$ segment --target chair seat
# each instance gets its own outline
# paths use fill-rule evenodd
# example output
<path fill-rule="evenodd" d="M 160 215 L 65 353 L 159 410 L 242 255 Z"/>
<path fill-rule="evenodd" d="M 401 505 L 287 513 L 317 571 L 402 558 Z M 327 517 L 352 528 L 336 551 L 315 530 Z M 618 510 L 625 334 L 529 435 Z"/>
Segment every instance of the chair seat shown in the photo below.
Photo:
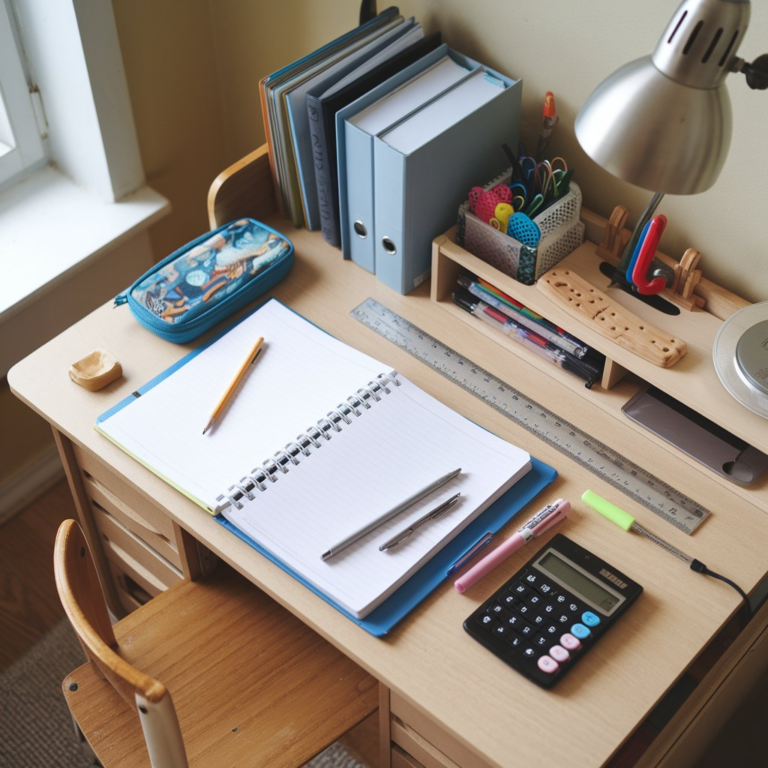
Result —
<path fill-rule="evenodd" d="M 201 582 L 185 582 L 164 592 L 114 626 L 122 658 L 166 685 L 173 699 L 191 766 L 235 768 L 239 766 L 300 766 L 377 709 L 378 701 L 376 680 L 265 594 L 222 563 L 218 571 Z M 71 673 L 62 685 L 69 707 L 92 748 L 107 768 L 147 767 L 150 762 L 137 715 L 90 662 Z"/>

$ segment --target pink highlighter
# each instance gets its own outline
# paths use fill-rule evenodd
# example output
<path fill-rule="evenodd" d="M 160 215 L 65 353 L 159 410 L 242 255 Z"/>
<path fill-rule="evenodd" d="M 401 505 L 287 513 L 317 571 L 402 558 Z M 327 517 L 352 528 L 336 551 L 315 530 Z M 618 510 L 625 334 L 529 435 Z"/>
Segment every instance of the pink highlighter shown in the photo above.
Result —
<path fill-rule="evenodd" d="M 477 563 L 461 577 L 454 582 L 455 589 L 460 593 L 464 592 L 514 552 L 523 547 L 530 539 L 535 538 L 549 529 L 566 517 L 571 507 L 570 502 L 559 498 L 557 501 L 543 508 L 527 523 L 508 539 Z"/>

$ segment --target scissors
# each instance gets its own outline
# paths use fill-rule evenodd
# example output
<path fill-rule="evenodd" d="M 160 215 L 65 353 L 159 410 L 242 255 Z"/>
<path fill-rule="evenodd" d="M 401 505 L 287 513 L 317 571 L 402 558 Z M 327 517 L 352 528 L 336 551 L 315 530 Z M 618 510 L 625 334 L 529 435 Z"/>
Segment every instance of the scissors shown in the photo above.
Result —
<path fill-rule="evenodd" d="M 495 207 L 494 216 L 489 220 L 489 224 L 495 229 L 506 232 L 509 218 L 516 210 L 508 203 L 500 203 Z"/>
<path fill-rule="evenodd" d="M 657 250 L 662 235 L 667 223 L 667 218 L 662 214 L 654 217 L 645 225 L 640 239 L 630 262 L 632 268 L 631 279 L 640 294 L 645 295 L 652 295 L 660 292 L 668 285 L 665 276 L 658 276 L 649 281 L 647 276 Z M 630 278 L 630 269 L 628 268 L 626 277 Z"/>

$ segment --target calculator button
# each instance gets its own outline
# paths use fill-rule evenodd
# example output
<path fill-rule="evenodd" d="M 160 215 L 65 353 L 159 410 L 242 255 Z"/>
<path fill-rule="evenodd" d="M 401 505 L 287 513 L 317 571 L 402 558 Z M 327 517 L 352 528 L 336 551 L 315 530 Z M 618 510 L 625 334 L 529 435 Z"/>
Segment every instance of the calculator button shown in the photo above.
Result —
<path fill-rule="evenodd" d="M 516 614 L 512 614 L 507 617 L 504 620 L 507 626 L 519 631 L 522 626 L 528 623 L 520 617 L 520 616 Z"/>
<path fill-rule="evenodd" d="M 551 637 L 557 635 L 562 629 L 555 624 L 551 623 L 542 629 L 544 632 Z"/>
<path fill-rule="evenodd" d="M 541 634 L 533 640 L 533 645 L 536 647 L 540 647 L 542 648 L 548 646 L 551 642 L 551 638 L 548 638 L 545 634 Z"/>
<path fill-rule="evenodd" d="M 571 628 L 571 634 L 575 637 L 580 640 L 586 639 L 588 637 L 592 634 L 588 628 L 582 624 L 576 622 Z"/>
<path fill-rule="evenodd" d="M 556 614 L 556 605 L 552 603 L 545 603 L 541 609 L 544 613 L 548 615 L 552 615 Z"/>
<path fill-rule="evenodd" d="M 556 661 L 562 663 L 566 661 L 570 658 L 570 654 L 565 648 L 560 645 L 555 645 L 550 648 L 549 653 L 550 657 Z"/>
<path fill-rule="evenodd" d="M 518 595 L 511 593 L 503 595 L 500 599 L 501 603 L 507 607 L 512 608 L 514 604 L 518 601 L 519 597 Z"/>
<path fill-rule="evenodd" d="M 536 651 L 531 647 L 526 647 L 523 651 L 523 655 L 527 658 L 531 658 L 531 659 L 536 657 Z"/>
<path fill-rule="evenodd" d="M 578 604 L 571 602 L 568 606 L 569 611 L 573 613 L 576 613 L 580 611 Z"/>
<path fill-rule="evenodd" d="M 539 582 L 539 578 L 536 574 L 530 573 L 525 576 L 523 580 L 526 584 L 531 585 L 535 585 Z"/>
<path fill-rule="evenodd" d="M 561 624 L 568 623 L 571 619 L 571 617 L 566 613 L 560 613 L 556 618 L 557 622 Z"/>
<path fill-rule="evenodd" d="M 530 605 L 534 606 L 538 606 L 542 601 L 542 597 L 540 595 L 532 594 L 528 596 L 526 602 Z"/>
<path fill-rule="evenodd" d="M 495 602 L 487 608 L 487 612 L 494 615 L 503 615 L 505 612 L 505 608 L 499 603 Z"/>
<path fill-rule="evenodd" d="M 581 619 L 582 623 L 588 627 L 594 627 L 600 624 L 601 622 L 600 618 L 597 615 L 590 611 L 587 611 L 582 614 Z"/>
<path fill-rule="evenodd" d="M 509 590 L 512 594 L 518 597 L 522 597 L 530 593 L 530 589 L 522 583 L 517 583 Z"/>
<path fill-rule="evenodd" d="M 563 647 L 569 651 L 573 651 L 579 649 L 581 646 L 581 642 L 575 637 L 569 633 L 564 633 L 560 639 L 560 643 Z"/>
<path fill-rule="evenodd" d="M 541 626 L 543 625 L 548 621 L 544 614 L 534 614 L 531 618 L 530 616 L 530 621 L 536 626 Z"/>
<path fill-rule="evenodd" d="M 546 673 L 551 674 L 555 673 L 559 668 L 559 664 L 555 660 L 548 656 L 544 655 L 538 659 L 537 666 L 538 664 L 539 669 Z"/>
<path fill-rule="evenodd" d="M 537 589 L 544 595 L 553 595 L 555 591 L 553 585 L 547 582 L 543 581 L 539 581 L 537 585 Z"/>
<path fill-rule="evenodd" d="M 515 632 L 510 632 L 506 638 L 506 643 L 517 650 L 521 651 L 528 647 L 527 643 Z"/>
<path fill-rule="evenodd" d="M 492 629 L 492 631 L 495 636 L 503 638 L 511 632 L 511 629 L 506 625 L 498 623 L 495 623 Z"/>
<path fill-rule="evenodd" d="M 518 630 L 522 636 L 532 639 L 538 632 L 532 625 L 527 623 L 523 623 Z"/>
<path fill-rule="evenodd" d="M 568 598 L 564 595 L 560 594 L 561 595 L 558 595 L 554 598 L 557 603 L 560 604 L 566 603 L 567 599 Z"/>
<path fill-rule="evenodd" d="M 489 627 L 496 622 L 495 621 L 494 617 L 487 613 L 478 615 L 477 619 L 478 623 L 484 626 Z"/>
<path fill-rule="evenodd" d="M 519 601 L 515 606 L 515 610 L 521 615 L 525 617 L 526 616 L 533 613 L 533 609 L 526 603 Z"/>

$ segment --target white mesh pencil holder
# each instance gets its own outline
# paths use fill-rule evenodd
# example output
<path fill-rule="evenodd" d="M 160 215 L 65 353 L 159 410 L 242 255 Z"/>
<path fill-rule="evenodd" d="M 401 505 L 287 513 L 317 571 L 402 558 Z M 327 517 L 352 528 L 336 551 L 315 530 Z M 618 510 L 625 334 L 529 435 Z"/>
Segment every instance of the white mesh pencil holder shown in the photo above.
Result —
<path fill-rule="evenodd" d="M 536 249 L 529 247 L 503 232 L 496 229 L 470 212 L 468 200 L 460 206 L 457 227 L 457 243 L 476 256 L 508 275 L 529 286 L 580 245 L 584 239 L 584 225 L 580 220 L 582 194 L 578 186 L 572 182 L 566 195 L 533 219 L 541 231 L 542 237 Z M 512 168 L 483 187 L 486 191 L 500 184 L 508 184 L 512 176 Z"/>

